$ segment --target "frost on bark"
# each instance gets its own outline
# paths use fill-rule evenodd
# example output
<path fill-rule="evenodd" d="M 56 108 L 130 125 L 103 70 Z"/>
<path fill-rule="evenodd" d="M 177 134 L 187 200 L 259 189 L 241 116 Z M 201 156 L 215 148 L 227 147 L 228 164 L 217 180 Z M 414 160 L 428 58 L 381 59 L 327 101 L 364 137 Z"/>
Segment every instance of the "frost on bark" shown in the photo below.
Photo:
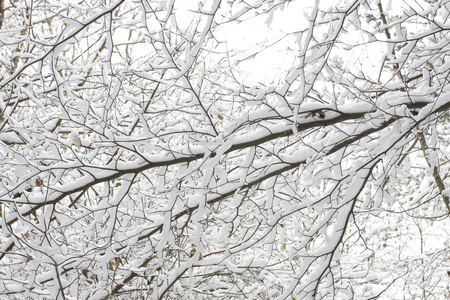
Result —
<path fill-rule="evenodd" d="M 184 1 L 111 0 L 105 1 L 0 0 L 0 296 L 51 299 L 368 299 L 379 297 L 389 299 L 443 299 L 450 296 L 449 198 L 450 90 L 448 83 L 450 72 L 450 1 L 403 1 L 401 5 L 386 1 L 337 1 L 333 7 L 326 1 L 312 1 L 296 19 L 297 25 L 269 37 L 251 49 L 230 49 L 227 39 L 231 29 L 245 36 L 245 23 L 255 21 L 265 28 L 275 27 L 299 1 L 198 1 L 187 7 Z M 258 57 L 274 48 L 293 63 L 287 68 L 278 67 L 265 79 L 253 78 Z"/>

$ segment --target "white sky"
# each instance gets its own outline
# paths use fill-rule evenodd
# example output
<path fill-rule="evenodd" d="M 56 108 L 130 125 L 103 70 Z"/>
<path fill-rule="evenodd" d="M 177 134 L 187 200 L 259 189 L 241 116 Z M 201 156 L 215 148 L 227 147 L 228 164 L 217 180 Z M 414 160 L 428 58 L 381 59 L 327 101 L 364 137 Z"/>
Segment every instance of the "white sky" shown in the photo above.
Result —
<path fill-rule="evenodd" d="M 225 36 L 230 49 L 243 53 L 239 59 L 246 57 L 261 48 L 257 45 L 264 42 L 271 46 L 266 48 L 254 57 L 240 64 L 240 68 L 245 70 L 249 80 L 268 82 L 279 79 L 284 76 L 286 71 L 293 64 L 296 52 L 287 50 L 293 41 L 292 37 L 277 41 L 287 34 L 303 29 L 307 27 L 306 19 L 303 12 L 311 10 L 310 5 L 315 1 L 295 1 L 290 3 L 282 10 L 276 10 L 269 27 L 267 23 L 269 15 L 267 14 L 256 16 L 248 15 L 246 21 L 238 24 L 232 23 L 223 28 L 223 35 Z"/>
<path fill-rule="evenodd" d="M 269 14 L 264 14 L 256 16 L 251 12 L 245 15 L 241 23 L 231 22 L 220 26 L 221 30 L 215 33 L 216 37 L 227 42 L 227 49 L 239 53 L 238 57 L 240 61 L 261 48 L 260 44 L 265 42 L 271 44 L 282 37 L 287 33 L 291 33 L 307 27 L 306 19 L 304 12 L 309 12 L 314 4 L 314 1 L 291 1 L 283 10 L 279 9 L 276 10 L 269 28 L 267 21 Z M 293 63 L 296 53 L 293 51 L 285 51 L 289 46 L 289 41 L 286 39 L 264 49 L 255 56 L 239 64 L 239 69 L 244 69 L 248 80 L 256 82 L 261 81 L 268 82 L 286 74 L 280 70 L 288 70 Z M 180 13 L 176 16 L 179 21 L 182 10 L 198 10 L 198 0 L 180 0 L 176 2 L 176 6 Z"/>

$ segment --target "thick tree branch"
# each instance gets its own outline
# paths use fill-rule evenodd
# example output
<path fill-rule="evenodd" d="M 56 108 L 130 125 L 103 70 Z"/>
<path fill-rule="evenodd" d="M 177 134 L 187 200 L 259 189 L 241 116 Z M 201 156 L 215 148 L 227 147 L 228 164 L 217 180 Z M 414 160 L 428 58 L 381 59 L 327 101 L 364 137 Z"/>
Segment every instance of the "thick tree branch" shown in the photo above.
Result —
<path fill-rule="evenodd" d="M 448 190 L 447 190 L 443 181 L 439 173 L 439 169 L 438 166 L 433 166 L 429 160 L 427 150 L 428 148 L 423 132 L 419 131 L 417 134 L 425 160 L 430 168 L 433 168 L 433 177 L 440 192 L 445 205 L 447 208 L 449 215 L 450 213 L 450 201 L 448 196 L 449 194 Z"/>

